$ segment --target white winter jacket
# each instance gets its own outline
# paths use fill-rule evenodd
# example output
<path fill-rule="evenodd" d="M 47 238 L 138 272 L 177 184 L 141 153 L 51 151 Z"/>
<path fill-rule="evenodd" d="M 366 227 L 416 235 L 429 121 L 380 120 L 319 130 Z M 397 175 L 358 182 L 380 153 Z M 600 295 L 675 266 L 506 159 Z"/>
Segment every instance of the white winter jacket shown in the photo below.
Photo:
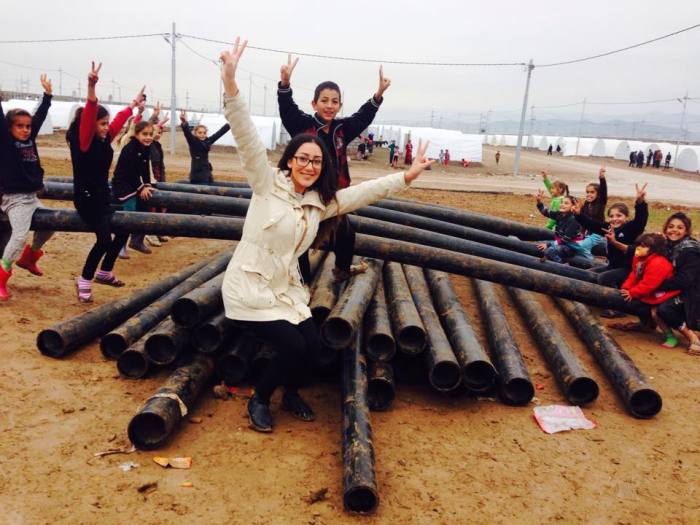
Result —
<path fill-rule="evenodd" d="M 407 188 L 403 173 L 392 174 L 337 191 L 335 199 L 327 206 L 322 203 L 317 192 L 313 190 L 305 192 L 301 198 L 295 192 L 290 177 L 280 170 L 269 165 L 266 150 L 249 115 L 245 101 L 240 93 L 233 97 L 225 97 L 225 115 L 231 127 L 248 181 L 254 192 L 247 213 L 241 239 L 227 268 L 222 288 L 226 317 L 236 320 L 259 321 L 284 320 L 297 324 L 311 316 L 309 291 L 302 282 L 297 259 L 310 247 L 316 236 L 320 222 L 340 214 L 346 214 Z"/>

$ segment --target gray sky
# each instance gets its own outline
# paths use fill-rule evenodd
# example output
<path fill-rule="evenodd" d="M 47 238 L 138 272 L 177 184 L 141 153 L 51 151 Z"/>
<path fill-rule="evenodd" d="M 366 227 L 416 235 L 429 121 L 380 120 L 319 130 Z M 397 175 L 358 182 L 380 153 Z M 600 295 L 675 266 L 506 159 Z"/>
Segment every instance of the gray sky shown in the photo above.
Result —
<path fill-rule="evenodd" d="M 700 1 L 608 1 L 564 2 L 505 0 L 494 2 L 439 0 L 421 3 L 414 2 L 277 0 L 175 2 L 162 0 L 105 2 L 32 0 L 28 3 L 12 1 L 3 6 L 3 29 L 0 40 L 114 35 L 169 32 L 171 20 L 177 22 L 177 32 L 225 40 L 239 34 L 249 39 L 251 45 L 312 53 L 390 60 L 474 62 L 525 62 L 532 57 L 536 64 L 577 58 L 633 44 L 700 22 Z M 534 70 L 530 101 L 536 106 L 558 105 L 583 100 L 609 102 L 663 99 L 684 95 L 700 97 L 700 28 L 648 46 L 586 63 Z M 393 80 L 377 120 L 404 118 L 429 120 L 432 109 L 447 118 L 477 121 L 479 113 L 493 109 L 492 119 L 518 118 L 526 77 L 522 67 L 487 68 L 435 67 L 385 64 L 385 74 Z M 112 78 L 120 84 L 124 101 L 144 82 L 151 99 L 170 100 L 170 48 L 160 36 L 143 39 L 69 43 L 0 45 L 0 87 L 15 90 L 22 75 L 37 89 L 39 71 L 7 65 L 1 61 L 39 68 L 63 69 L 84 83 L 91 59 L 104 62 L 98 93 L 104 100 L 113 89 Z M 312 87 L 329 78 L 342 85 L 347 111 L 353 111 L 375 91 L 378 81 L 378 65 L 301 57 L 292 81 L 300 107 L 309 108 Z M 192 106 L 215 108 L 219 90 L 217 68 L 178 44 L 178 105 L 184 105 L 186 91 Z M 268 87 L 265 107 L 268 114 L 274 112 L 276 81 L 285 55 L 249 50 L 240 66 L 253 74 L 253 112 L 263 113 L 264 85 Z M 624 115 L 635 118 L 656 112 L 677 113 L 682 106 L 677 102 L 634 106 L 589 106 L 590 115 Z M 223 46 L 185 38 L 191 49 L 215 59 Z M 539 117 L 574 117 L 580 107 L 536 110 Z M 63 94 L 76 90 L 78 80 L 64 74 Z M 248 97 L 248 74 L 241 71 L 240 85 Z M 700 100 L 689 103 L 688 112 L 700 114 Z M 50 72 L 58 92 L 58 72 Z"/>

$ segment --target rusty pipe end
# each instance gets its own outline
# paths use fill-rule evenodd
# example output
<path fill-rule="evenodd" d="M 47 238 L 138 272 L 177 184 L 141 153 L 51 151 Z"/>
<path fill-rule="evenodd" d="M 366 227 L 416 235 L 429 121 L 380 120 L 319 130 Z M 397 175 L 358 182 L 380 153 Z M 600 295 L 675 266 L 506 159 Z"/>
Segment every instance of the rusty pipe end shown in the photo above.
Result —
<path fill-rule="evenodd" d="M 580 377 L 573 380 L 569 385 L 566 395 L 567 399 L 574 405 L 584 405 L 592 402 L 599 396 L 599 389 L 597 383 L 592 379 L 588 377 Z"/>
<path fill-rule="evenodd" d="M 395 389 L 389 382 L 383 381 L 368 381 L 367 402 L 371 411 L 385 411 L 390 407 L 395 397 Z"/>
<path fill-rule="evenodd" d="M 429 374 L 429 381 L 432 387 L 443 392 L 451 391 L 459 386 L 461 379 L 461 371 L 459 366 L 456 362 L 450 361 L 443 361 L 435 364 Z"/>
<path fill-rule="evenodd" d="M 336 317 L 326 319 L 326 320 L 321 327 L 321 338 L 326 345 L 334 349 L 339 350 L 349 347 L 353 340 L 354 331 L 352 326 L 347 320 L 337 317 Z"/>
<path fill-rule="evenodd" d="M 123 336 L 117 333 L 108 333 L 101 338 L 100 343 L 100 350 L 105 357 L 109 359 L 116 359 L 129 347 Z"/>
<path fill-rule="evenodd" d="M 497 373 L 492 364 L 486 361 L 473 361 L 463 368 L 463 381 L 465 386 L 470 390 L 477 393 L 487 392 L 492 389 L 497 378 Z"/>
<path fill-rule="evenodd" d="M 343 498 L 344 506 L 348 511 L 358 513 L 370 513 L 374 511 L 378 505 L 379 499 L 377 492 L 373 487 L 365 486 L 354 486 L 345 491 Z"/>
<path fill-rule="evenodd" d="M 199 352 L 206 353 L 212 353 L 219 349 L 223 342 L 223 338 L 221 332 L 215 327 L 208 324 L 203 324 L 191 333 L 192 342 L 194 346 Z"/>
<path fill-rule="evenodd" d="M 390 335 L 384 334 L 375 334 L 366 340 L 365 351 L 368 357 L 373 360 L 384 362 L 390 361 L 396 352 L 396 345 L 394 339 Z"/>
<path fill-rule="evenodd" d="M 633 416 L 646 419 L 654 416 L 662 409 L 662 398 L 655 390 L 648 388 L 635 391 L 630 398 L 628 404 Z"/>
<path fill-rule="evenodd" d="M 502 398 L 505 403 L 518 406 L 525 405 L 530 402 L 534 395 L 534 388 L 531 382 L 525 378 L 514 378 L 502 384 L 501 383 L 499 390 Z"/>
<path fill-rule="evenodd" d="M 61 334 L 57 331 L 50 328 L 49 329 L 45 329 L 40 332 L 37 337 L 37 346 L 40 352 L 44 355 L 55 358 L 62 357 L 67 351 Z"/>
<path fill-rule="evenodd" d="M 158 448 L 164 441 L 169 433 L 165 419 L 159 415 L 151 412 L 142 412 L 133 417 L 128 426 L 128 437 L 135 447 L 141 450 L 152 450 Z"/>
<path fill-rule="evenodd" d="M 426 342 L 426 336 L 424 331 L 421 327 L 415 326 L 407 326 L 399 332 L 396 341 L 399 349 L 405 353 L 414 355 L 423 352 Z"/>
<path fill-rule="evenodd" d="M 331 311 L 331 309 L 327 307 L 323 306 L 319 306 L 311 308 L 312 316 L 318 326 L 321 326 L 322 324 L 327 318 Z"/>
<path fill-rule="evenodd" d="M 197 303 L 187 298 L 179 298 L 173 305 L 171 311 L 171 317 L 176 324 L 186 328 L 193 328 L 200 320 L 200 313 Z"/>
<path fill-rule="evenodd" d="M 127 378 L 134 379 L 138 379 L 145 376 L 149 369 L 149 362 L 143 352 L 130 351 L 128 349 L 117 358 L 117 368 L 121 375 Z"/>
<path fill-rule="evenodd" d="M 177 359 L 178 353 L 178 348 L 173 343 L 170 337 L 164 334 L 152 334 L 147 340 L 145 344 L 145 351 L 150 362 L 159 365 L 167 365 L 172 363 Z"/>

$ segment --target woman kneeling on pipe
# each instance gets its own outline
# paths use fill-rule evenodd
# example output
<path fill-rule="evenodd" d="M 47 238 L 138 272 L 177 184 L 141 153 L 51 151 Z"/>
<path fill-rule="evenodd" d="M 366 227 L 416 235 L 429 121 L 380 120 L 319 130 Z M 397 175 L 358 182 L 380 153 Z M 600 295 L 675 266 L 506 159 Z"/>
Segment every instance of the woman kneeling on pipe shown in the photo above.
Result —
<path fill-rule="evenodd" d="M 297 259 L 313 244 L 321 221 L 351 212 L 405 189 L 432 162 L 425 157 L 427 145 L 420 144 L 415 160 L 406 172 L 392 174 L 343 189 L 338 191 L 329 155 L 319 139 L 311 135 L 298 135 L 290 141 L 275 169 L 269 166 L 266 150 L 257 133 L 236 82 L 236 68 L 247 43 L 237 38 L 232 50 L 221 53 L 223 83 L 225 90 L 225 115 L 231 126 L 246 177 L 253 191 L 241 239 L 228 266 L 222 287 L 222 292 L 226 315 L 277 349 L 276 356 L 267 366 L 258 380 L 248 406 L 251 428 L 263 432 L 272 432 L 273 423 L 269 401 L 277 386 L 285 386 L 281 406 L 295 417 L 309 422 L 315 418 L 313 411 L 298 393 L 320 349 L 320 338 L 309 309 L 310 295 L 301 278 Z"/>

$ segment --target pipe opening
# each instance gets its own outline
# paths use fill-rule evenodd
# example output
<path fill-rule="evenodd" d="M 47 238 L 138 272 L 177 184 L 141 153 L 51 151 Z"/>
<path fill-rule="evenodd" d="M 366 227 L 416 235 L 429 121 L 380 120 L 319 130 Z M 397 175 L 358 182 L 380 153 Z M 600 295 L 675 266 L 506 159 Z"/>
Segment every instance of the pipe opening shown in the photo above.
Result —
<path fill-rule="evenodd" d="M 522 378 L 515 378 L 502 385 L 500 389 L 501 395 L 506 403 L 514 405 L 525 405 L 531 400 L 534 395 L 534 388 L 532 384 L 528 379 Z"/>
<path fill-rule="evenodd" d="M 642 418 L 649 418 L 654 416 L 662 409 L 662 399 L 658 393 L 651 389 L 641 389 L 633 393 L 629 401 L 630 410 L 635 417 Z"/>
<path fill-rule="evenodd" d="M 132 351 L 127 350 L 121 354 L 117 360 L 117 367 L 120 373 L 127 378 L 136 379 L 143 377 L 148 371 L 149 364 L 144 353 L 140 352 Z"/>
<path fill-rule="evenodd" d="M 463 377 L 464 383 L 466 387 L 475 392 L 484 392 L 490 390 L 494 385 L 497 375 L 496 371 L 492 365 L 485 361 L 474 361 L 464 368 Z"/>
<path fill-rule="evenodd" d="M 339 318 L 326 319 L 321 328 L 321 335 L 324 342 L 329 346 L 335 349 L 340 349 L 347 348 L 352 342 L 353 330 L 351 325 L 347 320 Z"/>
<path fill-rule="evenodd" d="M 127 348 L 127 343 L 121 335 L 113 333 L 108 333 L 100 339 L 100 348 L 104 356 L 108 358 L 115 359 L 119 357 Z"/>
<path fill-rule="evenodd" d="M 444 362 L 437 363 L 430 372 L 429 380 L 432 386 L 438 390 L 443 391 L 448 391 L 457 387 L 461 380 L 461 373 L 459 365 L 455 362 L 447 361 L 442 361 Z"/>
<path fill-rule="evenodd" d="M 210 353 L 216 351 L 221 345 L 223 341 L 223 337 L 218 329 L 211 325 L 205 324 L 193 331 L 191 335 L 193 343 L 197 350 L 204 353 Z"/>
<path fill-rule="evenodd" d="M 60 357 L 64 352 L 64 344 L 63 339 L 57 331 L 50 329 L 45 329 L 40 332 L 37 338 L 37 345 L 42 354 L 52 357 Z"/>
<path fill-rule="evenodd" d="M 164 419 L 154 413 L 138 413 L 131 421 L 128 428 L 128 435 L 130 439 L 138 449 L 149 450 L 158 447 L 162 442 L 166 434 L 166 425 Z"/>
<path fill-rule="evenodd" d="M 145 345 L 145 350 L 149 360 L 153 363 L 159 365 L 166 365 L 175 361 L 178 353 L 177 349 L 170 338 L 163 334 L 154 334 L 149 337 Z"/>
<path fill-rule="evenodd" d="M 388 409 L 395 397 L 395 389 L 390 382 L 376 380 L 368 382 L 367 400 L 370 410 L 375 411 L 382 411 Z"/>
<path fill-rule="evenodd" d="M 365 350 L 368 356 L 373 360 L 387 362 L 393 357 L 396 351 L 396 346 L 394 338 L 386 334 L 376 334 L 367 340 Z"/>
<path fill-rule="evenodd" d="M 180 298 L 173 305 L 171 312 L 171 316 L 174 322 L 179 325 L 188 328 L 194 327 L 199 321 L 199 310 L 196 303 L 190 299 Z"/>
<path fill-rule="evenodd" d="M 598 385 L 593 379 L 586 377 L 581 377 L 574 380 L 569 386 L 567 397 L 572 404 L 579 405 L 587 404 L 593 401 L 598 397 L 599 391 Z"/>
<path fill-rule="evenodd" d="M 368 487 L 356 487 L 346 491 L 343 498 L 345 506 L 349 511 L 361 513 L 368 513 L 374 511 L 378 503 L 378 498 L 374 490 Z"/>
<path fill-rule="evenodd" d="M 324 306 L 317 307 L 311 308 L 312 316 L 319 327 L 321 326 L 327 318 L 330 313 L 330 309 Z"/>
<path fill-rule="evenodd" d="M 399 332 L 396 342 L 400 350 L 408 354 L 418 354 L 423 352 L 426 342 L 426 338 L 424 330 L 420 327 L 416 326 L 407 326 Z"/>

